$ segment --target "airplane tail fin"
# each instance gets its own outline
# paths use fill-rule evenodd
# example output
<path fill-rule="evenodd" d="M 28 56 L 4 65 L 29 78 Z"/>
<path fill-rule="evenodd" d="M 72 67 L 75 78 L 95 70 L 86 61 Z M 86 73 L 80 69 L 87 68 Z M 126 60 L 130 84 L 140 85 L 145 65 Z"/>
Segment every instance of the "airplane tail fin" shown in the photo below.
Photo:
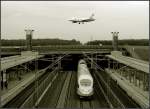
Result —
<path fill-rule="evenodd" d="M 92 18 L 93 18 L 94 14 L 92 13 L 93 14 L 89 17 Z"/>

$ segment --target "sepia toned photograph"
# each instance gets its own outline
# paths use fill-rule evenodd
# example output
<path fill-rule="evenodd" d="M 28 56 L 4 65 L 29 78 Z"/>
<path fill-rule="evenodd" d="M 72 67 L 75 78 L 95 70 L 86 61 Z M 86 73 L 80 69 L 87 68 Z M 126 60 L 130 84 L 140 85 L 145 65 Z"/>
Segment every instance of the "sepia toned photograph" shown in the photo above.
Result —
<path fill-rule="evenodd" d="M 0 63 L 0 108 L 65 108 L 90 109 L 101 108 L 112 109 L 116 108 L 120 109 L 131 108 L 146 109 L 150 108 L 149 99 L 149 81 L 150 77 L 149 70 L 149 1 L 1 1 L 1 16 Z"/>

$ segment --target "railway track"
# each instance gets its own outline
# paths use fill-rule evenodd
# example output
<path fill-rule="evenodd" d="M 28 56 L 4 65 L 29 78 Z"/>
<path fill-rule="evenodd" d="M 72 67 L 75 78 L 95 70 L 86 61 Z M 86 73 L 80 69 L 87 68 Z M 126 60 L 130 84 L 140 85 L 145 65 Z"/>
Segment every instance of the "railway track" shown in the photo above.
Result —
<path fill-rule="evenodd" d="M 59 97 L 61 93 L 61 91 L 63 87 L 64 81 L 67 75 L 67 73 L 65 72 L 60 72 L 62 73 L 58 75 L 58 76 L 51 87 L 49 88 L 47 92 L 44 96 L 40 103 L 38 105 L 39 108 L 47 108 L 47 107 L 51 108 L 55 108 L 57 105 L 57 103 L 59 99 Z"/>
<path fill-rule="evenodd" d="M 141 107 L 136 103 L 135 104 L 134 100 L 131 100 L 133 99 L 129 97 L 126 92 L 121 89 L 118 85 L 117 86 L 115 81 L 111 79 L 110 81 L 111 83 L 110 87 L 111 85 L 112 90 L 114 90 L 114 92 L 116 95 L 122 102 L 125 106 L 125 107 L 130 108 L 136 108 L 139 107 L 137 108 Z"/>
<path fill-rule="evenodd" d="M 22 105 L 20 104 L 24 104 L 23 103 L 27 98 L 29 96 L 33 93 L 34 89 L 33 86 L 34 88 L 34 83 L 32 83 L 20 93 L 14 98 L 2 107 L 7 108 L 11 108 L 9 107 L 14 108 L 18 108 Z"/>
<path fill-rule="evenodd" d="M 53 82 L 53 84 L 49 88 L 37 106 L 39 108 L 83 108 L 81 109 L 90 108 L 110 108 L 109 104 L 108 104 L 102 90 L 102 85 L 100 88 L 101 83 L 97 75 L 93 73 L 94 83 L 94 94 L 92 98 L 90 99 L 80 99 L 76 92 L 77 88 L 77 73 L 72 71 L 68 72 L 59 72 L 57 77 Z M 34 85 L 36 84 L 34 82 L 31 84 L 17 96 L 11 101 L 6 105 L 4 107 L 8 108 L 9 107 L 19 108 L 24 101 L 33 93 L 35 89 Z M 112 79 L 111 82 L 111 88 L 119 99 L 123 102 L 124 105 L 128 108 L 133 107 L 131 108 L 138 107 L 137 104 L 132 101 L 116 84 Z M 48 73 L 46 73 L 40 78 L 39 79 L 39 83 L 40 83 L 46 78 Z M 102 74 L 102 77 L 106 80 L 107 80 L 106 75 Z M 54 77 L 55 73 L 51 73 L 51 79 Z"/>
<path fill-rule="evenodd" d="M 77 88 L 77 77 L 76 72 L 73 72 L 72 76 L 70 80 L 70 86 L 69 86 L 67 98 L 65 107 L 62 108 L 80 108 L 84 109 L 89 108 L 101 108 L 99 107 L 104 108 L 109 107 L 105 100 L 103 99 L 105 99 L 101 92 L 99 91 L 98 93 L 95 91 L 94 92 L 94 94 L 92 98 L 90 99 L 85 99 L 87 98 L 80 99 L 76 92 Z M 94 89 L 95 90 L 95 88 L 97 88 L 95 85 L 97 84 L 94 85 Z"/>
<path fill-rule="evenodd" d="M 76 82 L 77 78 L 76 72 L 72 72 L 72 75 L 70 79 L 70 84 L 69 85 L 67 97 L 68 101 L 67 100 L 64 107 L 73 108 L 71 107 L 75 108 L 77 104 L 76 101 L 77 100 L 76 93 L 76 84 L 77 80 Z"/>
<path fill-rule="evenodd" d="M 6 108 L 10 108 L 8 107 L 15 108 L 19 108 L 26 100 L 30 95 L 34 93 L 35 89 L 35 81 L 33 82 L 28 86 L 26 87 L 28 88 L 26 88 L 15 97 L 2 107 Z M 48 73 L 44 73 L 41 77 L 38 78 L 38 82 L 39 84 L 37 85 L 40 85 L 45 78 L 49 75 L 49 72 L 46 72 Z M 53 77 L 53 73 L 55 72 L 51 73 L 50 74 L 50 78 L 52 78 Z"/>
<path fill-rule="evenodd" d="M 101 92 L 99 90 L 95 91 L 94 95 L 93 95 L 92 99 L 80 99 L 76 92 L 77 88 L 77 73 L 75 72 L 70 71 L 68 72 L 61 72 L 61 73 L 56 80 L 53 85 L 47 92 L 46 94 L 41 101 L 38 106 L 40 108 L 84 108 L 82 109 L 89 108 L 104 108 L 109 107 L 105 100 L 103 99 L 105 99 Z M 96 85 L 95 88 L 97 88 Z"/>
<path fill-rule="evenodd" d="M 92 108 L 91 101 L 92 100 L 80 100 L 80 108 L 83 108 L 81 109 L 86 108 Z"/>
<path fill-rule="evenodd" d="M 65 104 L 67 99 L 68 99 L 68 95 L 67 97 L 68 93 L 68 90 L 70 81 L 72 76 L 72 72 L 68 72 L 66 79 L 65 79 L 63 87 L 61 92 L 59 98 L 56 108 L 63 108 Z"/>
<path fill-rule="evenodd" d="M 108 77 L 109 79 L 109 85 L 111 89 L 112 89 L 115 94 L 123 104 L 125 107 L 126 108 L 140 108 L 140 106 L 136 103 L 135 102 L 132 98 L 128 96 L 126 92 L 122 89 L 121 90 L 121 86 L 120 88 L 115 81 L 109 77 L 110 76 L 105 73 L 101 73 L 101 74 L 105 81 L 108 81 Z"/>
<path fill-rule="evenodd" d="M 97 77 L 95 73 L 93 73 L 93 77 L 95 81 L 94 82 L 95 87 L 94 85 L 95 89 L 95 95 L 99 102 L 98 102 L 100 107 L 107 108 L 109 108 L 109 106 L 104 95 L 104 91 L 103 93 L 104 90 L 103 90 L 101 85 L 100 84 L 99 78 Z"/>

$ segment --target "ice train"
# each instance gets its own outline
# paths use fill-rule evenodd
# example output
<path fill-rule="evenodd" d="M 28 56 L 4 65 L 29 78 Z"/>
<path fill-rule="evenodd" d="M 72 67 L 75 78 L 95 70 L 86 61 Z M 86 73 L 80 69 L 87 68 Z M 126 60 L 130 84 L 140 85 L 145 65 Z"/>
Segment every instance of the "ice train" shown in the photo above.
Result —
<path fill-rule="evenodd" d="M 77 74 L 77 85 L 78 83 L 77 90 L 77 94 L 81 97 L 79 98 L 88 97 L 90 98 L 93 94 L 94 93 L 93 88 L 93 79 L 91 74 L 90 73 L 86 63 L 85 60 L 81 59 L 81 61 L 80 59 L 78 63 Z"/>

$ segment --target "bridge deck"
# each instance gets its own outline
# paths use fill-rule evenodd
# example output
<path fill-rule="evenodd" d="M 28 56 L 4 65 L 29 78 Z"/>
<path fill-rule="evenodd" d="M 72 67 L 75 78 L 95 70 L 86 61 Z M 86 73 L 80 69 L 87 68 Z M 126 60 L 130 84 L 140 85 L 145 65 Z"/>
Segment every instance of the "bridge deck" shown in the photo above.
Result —
<path fill-rule="evenodd" d="M 137 59 L 125 56 L 121 55 L 105 55 L 108 57 L 119 62 L 131 67 L 144 72 L 147 73 L 149 73 L 149 62 Z"/>
<path fill-rule="evenodd" d="M 14 56 L 6 57 L 2 58 L 1 61 L 1 71 L 5 70 L 12 67 L 25 63 L 33 60 L 44 56 L 45 55 L 39 55 L 34 53 L 36 52 L 31 52 L 27 54 L 25 52 L 25 56 L 24 54 Z"/>
<path fill-rule="evenodd" d="M 56 54 L 82 54 L 83 52 L 86 53 L 92 53 L 90 54 L 99 53 L 104 53 L 109 54 L 111 52 L 109 51 L 99 51 L 93 50 L 90 50 L 86 51 L 53 51 L 47 52 L 49 51 L 45 52 L 40 52 L 41 55 Z"/>

